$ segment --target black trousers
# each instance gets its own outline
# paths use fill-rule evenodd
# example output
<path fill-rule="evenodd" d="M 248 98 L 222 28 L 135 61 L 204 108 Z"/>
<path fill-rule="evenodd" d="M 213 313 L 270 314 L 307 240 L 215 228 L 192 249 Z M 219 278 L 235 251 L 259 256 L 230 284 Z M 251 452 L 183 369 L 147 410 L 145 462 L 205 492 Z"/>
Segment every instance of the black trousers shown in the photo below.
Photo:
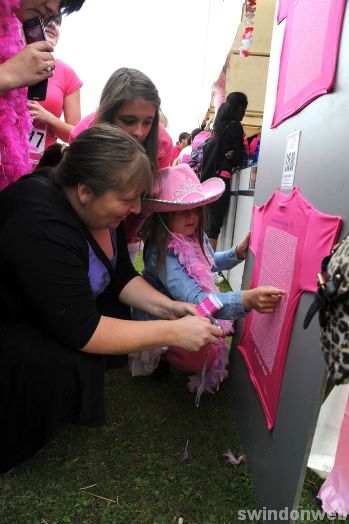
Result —
<path fill-rule="evenodd" d="M 216 201 L 212 203 L 207 206 L 208 214 L 208 226 L 206 232 L 207 236 L 213 239 L 217 239 L 220 233 L 223 222 L 229 206 L 230 199 L 230 195 L 231 179 L 220 177 L 225 184 L 225 189 L 223 195 Z"/>

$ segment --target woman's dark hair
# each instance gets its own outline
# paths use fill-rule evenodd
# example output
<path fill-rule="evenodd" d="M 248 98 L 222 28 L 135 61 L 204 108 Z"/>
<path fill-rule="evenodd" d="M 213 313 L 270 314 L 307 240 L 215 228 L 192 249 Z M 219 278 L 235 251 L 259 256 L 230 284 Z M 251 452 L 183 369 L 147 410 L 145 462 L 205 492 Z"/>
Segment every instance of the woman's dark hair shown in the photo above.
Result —
<path fill-rule="evenodd" d="M 110 190 L 115 190 L 122 194 L 134 189 L 143 192 L 152 192 L 153 176 L 149 160 L 142 146 L 128 134 L 116 126 L 102 122 L 82 132 L 61 154 L 61 158 L 58 164 L 51 170 L 50 177 L 56 184 L 63 188 L 75 188 L 79 183 L 88 186 L 97 197 Z"/>
<path fill-rule="evenodd" d="M 220 136 L 225 130 L 228 124 L 232 121 L 236 120 L 240 120 L 240 114 L 243 114 L 247 107 L 248 103 L 247 97 L 244 93 L 240 92 L 231 92 L 227 97 L 225 102 L 220 106 L 218 110 L 214 121 L 213 130 L 213 134 L 216 136 Z"/>
<path fill-rule="evenodd" d="M 201 128 L 194 128 L 191 132 L 190 136 L 191 138 L 191 143 L 192 143 L 195 137 L 201 132 Z M 188 145 L 190 145 L 189 143 Z"/>
<path fill-rule="evenodd" d="M 100 103 L 95 119 L 95 123 L 105 122 L 114 123 L 116 116 L 122 105 L 133 100 L 134 98 L 138 98 L 154 104 L 156 110 L 151 129 L 143 145 L 155 171 L 157 169 L 158 143 L 159 110 L 161 101 L 156 88 L 152 81 L 143 73 L 138 70 L 124 67 L 118 69 L 110 76 L 102 92 Z"/>
<path fill-rule="evenodd" d="M 85 0 L 62 0 L 62 1 L 60 5 L 60 12 L 65 15 L 68 15 L 76 11 L 79 11 L 82 6 L 83 5 Z"/>
<path fill-rule="evenodd" d="M 141 229 L 140 236 L 144 243 L 143 256 L 144 261 L 146 262 L 151 247 L 155 248 L 156 258 L 156 268 L 157 272 L 164 270 L 166 273 L 166 258 L 168 246 L 171 239 L 170 228 L 171 219 L 176 212 L 169 212 L 165 213 L 153 213 L 144 223 Z M 207 219 L 207 215 L 206 206 L 202 206 L 198 208 L 200 212 L 199 217 L 199 223 L 197 233 L 198 240 L 203 251 L 206 255 L 204 244 L 204 236 Z"/>
<path fill-rule="evenodd" d="M 179 135 L 178 141 L 179 143 L 183 140 L 188 138 L 190 135 L 190 133 L 186 132 L 181 132 Z"/>
<path fill-rule="evenodd" d="M 40 170 L 47 167 L 53 167 L 57 165 L 61 160 L 63 156 L 64 151 L 67 146 L 63 144 L 57 142 L 46 148 L 44 152 L 35 169 L 35 171 Z"/>

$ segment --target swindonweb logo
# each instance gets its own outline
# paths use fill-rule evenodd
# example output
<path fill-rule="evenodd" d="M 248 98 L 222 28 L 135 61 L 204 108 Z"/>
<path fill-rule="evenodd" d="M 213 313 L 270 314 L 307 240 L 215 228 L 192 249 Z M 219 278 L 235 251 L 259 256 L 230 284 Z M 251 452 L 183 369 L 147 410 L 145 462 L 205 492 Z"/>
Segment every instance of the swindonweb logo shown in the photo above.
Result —
<path fill-rule="evenodd" d="M 256 509 L 238 510 L 237 517 L 239 521 L 256 522 L 283 521 L 290 521 L 314 522 L 326 520 L 345 520 L 349 515 L 342 516 L 335 513 L 326 513 L 320 510 L 305 510 L 301 509 L 297 510 L 290 510 L 287 507 L 280 510 L 272 510 L 265 507 L 261 509 Z"/>

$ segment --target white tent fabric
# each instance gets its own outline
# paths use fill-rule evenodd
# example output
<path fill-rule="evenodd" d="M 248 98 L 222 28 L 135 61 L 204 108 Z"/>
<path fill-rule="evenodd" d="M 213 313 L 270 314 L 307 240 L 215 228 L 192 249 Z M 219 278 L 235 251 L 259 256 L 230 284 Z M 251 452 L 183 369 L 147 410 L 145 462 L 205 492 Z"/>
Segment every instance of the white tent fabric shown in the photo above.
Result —
<path fill-rule="evenodd" d="M 321 408 L 314 437 L 308 463 L 308 467 L 315 471 L 320 477 L 325 477 L 330 473 L 333 468 L 341 424 L 349 392 L 349 384 L 334 387 L 326 399 Z"/>

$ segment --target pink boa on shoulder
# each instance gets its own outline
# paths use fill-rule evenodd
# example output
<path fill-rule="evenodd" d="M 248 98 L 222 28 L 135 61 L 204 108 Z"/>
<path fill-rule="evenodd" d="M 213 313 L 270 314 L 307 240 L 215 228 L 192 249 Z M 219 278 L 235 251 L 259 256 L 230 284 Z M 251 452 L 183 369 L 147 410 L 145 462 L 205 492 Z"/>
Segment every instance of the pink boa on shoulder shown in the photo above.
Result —
<path fill-rule="evenodd" d="M 27 104 L 27 88 L 13 89 L 4 94 L 0 95 L 0 189 L 2 189 L 19 178 L 23 175 L 30 172 L 32 168 L 28 153 L 29 151 L 29 134 L 32 128 L 32 123 Z M 0 5 L 0 65 L 13 56 L 25 46 L 21 35 L 20 24 L 13 10 L 19 6 L 19 0 L 1 0 Z"/>

